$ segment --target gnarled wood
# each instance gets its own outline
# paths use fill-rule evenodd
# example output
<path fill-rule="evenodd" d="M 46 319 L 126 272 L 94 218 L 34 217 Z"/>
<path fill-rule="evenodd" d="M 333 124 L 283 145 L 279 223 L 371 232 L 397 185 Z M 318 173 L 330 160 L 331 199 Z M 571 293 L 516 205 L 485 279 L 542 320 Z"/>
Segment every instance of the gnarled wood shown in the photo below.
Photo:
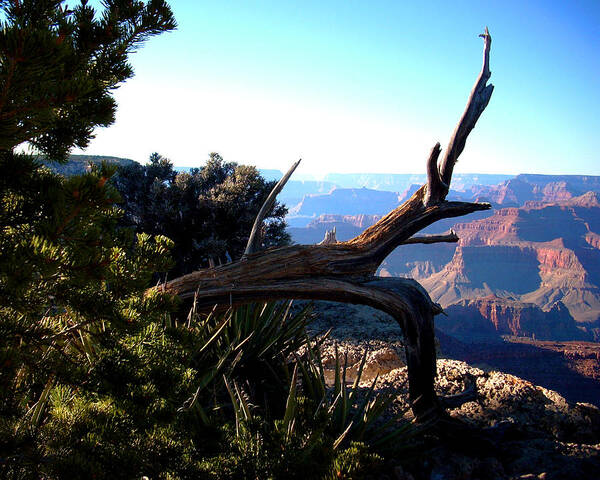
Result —
<path fill-rule="evenodd" d="M 429 206 L 436 203 L 444 196 L 444 192 L 447 192 L 449 186 L 442 182 L 438 167 L 438 160 L 441 150 L 440 144 L 438 141 L 431 151 L 430 156 L 427 162 L 427 187 L 424 200 L 424 205 Z"/>
<path fill-rule="evenodd" d="M 413 196 L 354 239 L 344 242 L 314 245 L 298 245 L 256 252 L 253 234 L 243 260 L 195 272 L 170 281 L 160 288 L 184 298 L 196 298 L 196 308 L 211 308 L 216 304 L 231 305 L 261 300 L 282 298 L 321 299 L 369 305 L 391 314 L 404 330 L 409 382 L 409 394 L 415 416 L 420 421 L 443 418 L 445 405 L 456 405 L 461 399 L 472 398 L 471 394 L 449 400 L 446 404 L 438 399 L 434 391 L 436 368 L 433 316 L 442 311 L 416 281 L 405 279 L 383 279 L 375 276 L 377 269 L 386 257 L 398 246 L 413 243 L 453 242 L 459 240 L 454 231 L 446 235 L 415 237 L 416 233 L 440 219 L 461 216 L 475 211 L 489 209 L 489 203 L 445 202 L 451 179 L 453 166 L 464 147 L 466 139 L 489 100 L 493 87 L 485 85 L 490 76 L 489 63 L 490 35 L 486 28 L 484 35 L 484 63 L 463 115 L 452 136 L 446 153 L 438 168 L 437 161 L 441 151 L 438 143 L 433 149 L 427 163 L 428 181 Z M 260 213 L 254 226 L 262 221 Z M 275 201 L 272 194 L 267 201 Z"/>

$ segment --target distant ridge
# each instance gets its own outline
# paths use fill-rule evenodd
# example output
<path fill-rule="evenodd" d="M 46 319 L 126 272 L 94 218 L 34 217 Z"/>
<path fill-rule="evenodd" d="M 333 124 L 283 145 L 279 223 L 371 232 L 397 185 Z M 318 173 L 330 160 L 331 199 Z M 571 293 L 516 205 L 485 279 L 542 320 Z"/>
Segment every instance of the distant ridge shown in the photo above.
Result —
<path fill-rule="evenodd" d="M 502 335 L 534 338 L 538 340 L 571 341 L 576 340 L 585 341 L 593 339 L 592 333 L 579 329 L 576 322 L 564 304 L 559 301 L 544 309 L 533 303 L 522 302 L 517 300 L 498 297 L 492 294 L 488 296 L 475 299 L 463 299 L 445 308 L 446 316 L 442 316 L 436 319 L 436 327 L 444 332 L 465 343 L 473 343 L 502 342 Z"/>
<path fill-rule="evenodd" d="M 594 175 L 582 175 L 570 174 L 560 175 L 538 174 L 528 174 L 524 173 L 516 176 L 526 182 L 536 184 L 555 182 L 557 179 L 570 180 L 580 183 L 584 183 L 589 185 L 594 184 L 600 186 L 600 176 Z"/>
<path fill-rule="evenodd" d="M 488 201 L 495 205 L 508 206 L 522 206 L 528 202 L 563 202 L 571 198 L 577 197 L 591 191 L 600 193 L 600 176 L 582 175 L 554 175 L 520 174 L 497 185 L 471 187 L 469 196 L 462 199 L 470 201 Z"/>
<path fill-rule="evenodd" d="M 398 192 L 402 192 L 408 189 L 411 185 L 416 184 L 420 185 L 426 182 L 427 178 L 425 174 L 364 173 L 328 173 L 323 180 L 334 183 L 342 188 L 359 188 L 363 187 L 376 190 L 382 190 Z M 514 177 L 514 175 L 498 174 L 462 173 L 454 173 L 453 179 L 452 188 L 456 190 L 463 190 L 474 185 L 495 185 Z"/>
<path fill-rule="evenodd" d="M 398 206 L 399 200 L 398 194 L 394 192 L 376 190 L 368 189 L 364 188 L 341 188 L 335 189 L 327 194 L 313 194 L 305 195 L 301 202 L 290 210 L 290 215 L 309 216 L 316 216 L 325 213 L 331 213 L 345 215 L 352 215 L 365 214 L 369 215 L 378 214 L 384 214 L 392 210 Z"/>
<path fill-rule="evenodd" d="M 111 163 L 115 163 L 121 166 L 125 166 L 138 163 L 133 160 L 125 158 L 113 156 L 95 155 L 70 155 L 67 163 L 63 164 L 55 162 L 43 161 L 43 164 L 58 173 L 65 176 L 78 175 L 86 172 L 87 168 L 90 163 L 97 164 L 104 162 Z"/>

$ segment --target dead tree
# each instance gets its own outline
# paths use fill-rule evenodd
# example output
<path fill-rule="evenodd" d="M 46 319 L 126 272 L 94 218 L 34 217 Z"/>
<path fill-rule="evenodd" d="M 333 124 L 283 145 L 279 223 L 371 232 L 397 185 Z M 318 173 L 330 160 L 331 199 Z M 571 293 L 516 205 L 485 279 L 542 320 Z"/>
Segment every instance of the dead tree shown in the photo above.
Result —
<path fill-rule="evenodd" d="M 419 231 L 441 219 L 461 216 L 476 211 L 490 209 L 490 204 L 446 201 L 454 166 L 465 145 L 466 140 L 489 101 L 494 85 L 486 85 L 490 77 L 489 58 L 491 39 L 487 27 L 484 34 L 483 66 L 468 100 L 466 108 L 452 135 L 443 158 L 438 162 L 441 151 L 439 142 L 434 146 L 427 161 L 427 182 L 412 197 L 355 238 L 345 242 L 331 243 L 323 242 L 318 245 L 298 245 L 258 251 L 262 221 L 274 202 L 277 195 L 298 164 L 294 165 L 274 189 L 258 215 L 244 255 L 239 261 L 194 272 L 170 281 L 161 288 L 182 298 L 196 298 L 197 307 L 211 308 L 216 304 L 232 305 L 264 300 L 283 299 L 319 299 L 368 305 L 391 315 L 400 325 L 404 332 L 409 384 L 409 396 L 415 417 L 421 421 L 444 418 L 446 406 L 455 406 L 470 395 L 444 399 L 437 396 L 434 390 L 436 367 L 433 317 L 442 311 L 417 281 L 401 278 L 381 278 L 374 275 L 385 258 L 399 245 L 417 243 L 455 242 L 459 239 L 453 231 L 449 235 L 415 236 Z"/>

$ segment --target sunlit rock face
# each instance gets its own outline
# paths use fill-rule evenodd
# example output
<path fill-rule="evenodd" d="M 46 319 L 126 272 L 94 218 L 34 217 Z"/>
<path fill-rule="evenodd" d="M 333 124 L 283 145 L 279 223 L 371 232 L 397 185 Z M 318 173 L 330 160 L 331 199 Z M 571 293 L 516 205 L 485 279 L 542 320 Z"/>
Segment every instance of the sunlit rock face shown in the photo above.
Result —
<path fill-rule="evenodd" d="M 498 210 L 490 217 L 466 223 L 456 224 L 454 228 L 460 239 L 451 261 L 438 271 L 421 280 L 434 300 L 446 306 L 464 299 L 474 299 L 492 295 L 536 304 L 544 310 L 549 310 L 560 300 L 577 322 L 594 323 L 600 316 L 600 208 L 597 192 L 590 192 L 560 203 L 531 203 L 521 208 L 506 208 Z"/>

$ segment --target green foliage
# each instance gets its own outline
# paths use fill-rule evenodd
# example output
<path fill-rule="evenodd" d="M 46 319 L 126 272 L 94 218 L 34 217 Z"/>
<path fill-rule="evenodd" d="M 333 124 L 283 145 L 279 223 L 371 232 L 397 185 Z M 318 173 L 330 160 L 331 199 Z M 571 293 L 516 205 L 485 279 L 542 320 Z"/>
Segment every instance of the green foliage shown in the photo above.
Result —
<path fill-rule="evenodd" d="M 348 448 L 339 452 L 335 457 L 332 470 L 327 478 L 333 480 L 345 480 L 374 479 L 379 478 L 383 471 L 383 460 L 381 456 L 369 450 L 365 444 L 356 442 L 351 444 Z"/>
<path fill-rule="evenodd" d="M 307 340 L 303 347 L 305 355 L 295 358 L 295 364 L 300 373 L 302 393 L 316 408 L 316 415 L 321 410 L 326 412 L 324 429 L 333 437 L 333 448 L 336 449 L 347 446 L 351 442 L 364 442 L 373 447 L 386 448 L 392 444 L 397 452 L 401 446 L 406 446 L 417 430 L 409 423 L 394 418 L 386 422 L 382 421 L 383 415 L 390 406 L 394 399 L 393 395 L 375 392 L 374 388 L 378 377 L 373 379 L 370 388 L 361 387 L 362 375 L 367 356 L 365 351 L 353 385 L 349 388 L 346 380 L 347 372 L 347 358 L 342 365 L 336 346 L 336 359 L 333 388 L 326 384 L 319 346 L 319 342 L 315 343 Z"/>
<path fill-rule="evenodd" d="M 305 440 L 300 436 L 286 438 L 267 421 L 257 417 L 253 422 L 245 422 L 241 424 L 240 431 L 236 434 L 234 429 L 230 429 L 224 437 L 227 442 L 227 450 L 216 456 L 207 458 L 200 464 L 206 478 L 221 479 L 318 479 L 324 477 L 329 471 L 332 465 L 333 453 L 328 439 L 317 439 L 310 449 L 305 448 Z M 302 416 L 310 418 L 310 411 L 305 411 Z"/>
<path fill-rule="evenodd" d="M 294 314 L 290 314 L 289 303 L 250 304 L 224 313 L 197 314 L 193 307 L 187 319 L 187 324 L 202 346 L 196 353 L 196 361 L 203 364 L 204 377 L 193 397 L 185 406 L 186 410 L 197 408 L 210 399 L 214 408 L 219 408 L 219 404 L 226 396 L 226 390 L 231 391 L 232 387 L 240 391 L 242 383 L 251 397 L 260 399 L 267 412 L 270 408 L 278 413 L 282 410 L 286 398 L 288 385 L 281 379 L 287 369 L 288 361 L 292 354 L 305 343 L 305 327 L 309 317 L 308 307 Z M 215 395 L 215 384 L 220 388 L 221 395 Z M 208 417 L 201 412 L 197 411 L 200 419 Z M 239 418 L 239 411 L 235 411 L 236 418 Z M 247 410 L 242 415 L 247 419 Z M 227 385 L 228 378 L 232 386 Z M 246 400 L 243 396 L 241 403 Z"/>
<path fill-rule="evenodd" d="M 320 478 L 330 471 L 339 449 L 354 438 L 354 431 L 335 419 L 341 396 L 328 388 L 323 378 L 303 374 L 307 369 L 322 370 L 322 366 L 308 355 L 299 357 L 292 354 L 299 349 L 314 351 L 304 330 L 310 314 L 306 309 L 292 316 L 288 304 L 249 305 L 235 310 L 203 316 L 193 311 L 183 323 L 168 319 L 168 299 L 156 294 L 128 304 L 127 317 L 131 322 L 124 328 L 109 328 L 106 323 L 72 330 L 67 337 L 53 338 L 51 348 L 60 348 L 82 367 L 75 381 L 68 381 L 70 377 L 50 375 L 38 380 L 37 389 L 31 385 L 29 399 L 18 414 L 3 419 L 1 447 L 7 459 L 3 472 L 7 478 L 22 478 L 30 475 L 51 478 L 132 478 L 144 475 L 158 478 Z M 325 397 L 311 398 L 310 388 L 325 393 Z M 339 440 L 341 429 L 344 433 L 343 442 Z"/>
<path fill-rule="evenodd" d="M 0 156 L 1 187 L 0 276 L 0 361 L 2 365 L 0 376 L 0 449 L 5 460 L 6 475 L 20 477 L 26 472 L 36 475 L 41 464 L 47 462 L 47 474 L 62 466 L 61 459 L 69 447 L 68 438 L 82 442 L 82 432 L 94 433 L 89 418 L 96 418 L 96 430 L 110 433 L 113 419 L 118 425 L 124 415 L 120 414 L 117 397 L 111 396 L 113 376 L 105 367 L 108 358 L 126 351 L 121 343 L 140 334 L 147 322 L 163 322 L 164 314 L 173 308 L 173 299 L 160 294 L 143 296 L 153 272 L 166 270 L 170 265 L 168 251 L 172 244 L 167 238 L 133 234 L 118 227 L 119 212 L 115 205 L 119 198 L 118 193 L 107 181 L 114 169 L 105 164 L 83 176 L 66 179 L 51 173 L 30 157 L 7 152 Z M 57 414 L 57 423 L 47 416 L 50 403 Z M 136 371 L 143 373 L 145 362 L 140 361 Z M 85 429 L 80 426 L 81 418 L 87 418 Z M 117 446 L 119 437 L 116 433 L 111 441 Z M 77 461 L 78 455 L 69 455 L 69 461 Z M 61 456 L 52 447 L 58 444 Z"/>
<path fill-rule="evenodd" d="M 47 348 L 52 339 L 68 336 L 67 330 L 77 325 L 93 329 L 98 325 L 127 324 L 130 320 L 128 311 L 140 300 L 136 297 L 146 287 L 153 272 L 166 270 L 170 264 L 168 253 L 171 243 L 166 237 L 133 236 L 131 232 L 117 230 L 118 210 L 114 207 L 119 194 L 106 182 L 112 171 L 106 165 L 84 176 L 67 179 L 53 175 L 29 157 L 6 153 L 0 156 L 0 195 L 2 200 L 0 242 L 0 301 L 3 320 L 0 326 L 3 343 L 0 355 L 8 359 L 11 367 L 2 370 L 0 388 L 6 388 L 5 374 L 9 379 L 25 362 L 31 369 L 41 372 L 54 362 L 65 364 L 63 352 Z M 62 367 L 56 374 L 67 374 Z"/>
<path fill-rule="evenodd" d="M 233 358 L 229 368 L 214 369 L 210 379 L 220 385 L 221 394 L 215 396 L 213 411 L 230 411 L 224 407 L 216 407 L 218 403 L 230 405 L 233 415 L 222 419 L 219 424 L 228 426 L 223 431 L 226 442 L 222 453 L 201 462 L 213 478 L 326 478 L 332 472 L 339 472 L 345 478 L 370 478 L 384 463 L 376 452 L 393 454 L 398 462 L 405 450 L 412 447 L 417 428 L 396 418 L 383 422 L 382 416 L 393 400 L 393 396 L 374 392 L 373 383 L 369 389 L 360 386 L 366 354 L 352 388 L 346 386 L 346 368 L 338 359 L 333 387 L 326 384 L 319 350 L 320 342 L 308 338 L 304 329 L 308 313 L 305 309 L 291 318 L 284 305 L 267 304 L 263 306 L 250 305 L 222 317 L 212 314 L 206 321 L 197 323 L 207 330 L 208 344 L 223 358 Z M 199 417 L 207 421 L 206 408 Z M 287 378 L 287 384 L 282 384 L 282 378 Z"/>
<path fill-rule="evenodd" d="M 125 214 L 123 225 L 135 227 L 136 231 L 169 236 L 175 243 L 173 254 L 176 264 L 169 276 L 177 276 L 208 266 L 211 260 L 218 264 L 240 258 L 244 251 L 254 220 L 264 201 L 276 182 L 266 182 L 256 168 L 223 161 L 218 154 L 213 153 L 203 167 L 192 169 L 190 173 L 177 173 L 169 160 L 155 153 L 151 155 L 148 165 L 134 164 L 120 168 L 112 181 L 123 197 Z M 284 217 L 288 210 L 284 206 L 276 204 L 266 218 L 262 241 L 262 248 L 289 244 L 290 238 L 285 229 Z"/>
<path fill-rule="evenodd" d="M 51 160 L 64 160 L 72 146 L 86 148 L 95 126 L 107 126 L 113 123 L 116 106 L 112 93 L 118 84 L 133 76 L 133 71 L 127 60 L 129 55 L 151 36 L 174 29 L 176 24 L 169 6 L 162 0 L 152 0 L 145 4 L 141 1 L 121 0 L 105 0 L 103 12 L 97 12 L 84 0 L 71 9 L 61 0 L 4 0 L 0 4 L 5 19 L 0 30 L 0 150 L 8 151 L 27 141 Z"/>
<path fill-rule="evenodd" d="M 340 393 L 325 383 L 317 342 L 308 339 L 305 328 L 309 312 L 307 308 L 290 317 L 288 304 L 248 305 L 225 315 L 211 314 L 205 320 L 197 319 L 198 328 L 206 330 L 207 346 L 203 350 L 212 350 L 221 367 L 214 366 L 211 377 L 214 406 L 197 416 L 205 423 L 208 418 L 207 411 L 219 412 L 223 446 L 218 454 L 205 457 L 199 465 L 210 478 L 324 478 L 337 467 L 334 461 L 341 462 L 341 470 L 349 475 L 357 475 L 381 463 L 381 459 L 366 445 L 362 444 L 354 461 L 349 458 L 357 447 L 351 441 L 364 437 L 380 439 L 380 436 L 363 435 L 364 431 L 383 430 L 374 424 L 378 419 L 373 413 L 373 405 L 387 405 L 390 398 L 375 396 L 372 391 L 366 394 L 367 408 L 358 399 L 358 381 L 352 391 L 356 396 L 347 401 L 348 414 L 340 421 Z M 389 424 L 384 427 L 388 435 L 393 427 Z M 299 349 L 306 352 L 302 357 L 295 354 Z M 338 375 L 345 375 L 345 368 L 341 368 Z M 343 450 L 342 445 L 350 445 L 350 450 Z M 343 478 L 362 478 L 359 476 L 347 476 Z M 188 321 L 194 321 L 193 311 Z M 357 429 L 349 428 L 354 424 L 359 425 Z"/>

